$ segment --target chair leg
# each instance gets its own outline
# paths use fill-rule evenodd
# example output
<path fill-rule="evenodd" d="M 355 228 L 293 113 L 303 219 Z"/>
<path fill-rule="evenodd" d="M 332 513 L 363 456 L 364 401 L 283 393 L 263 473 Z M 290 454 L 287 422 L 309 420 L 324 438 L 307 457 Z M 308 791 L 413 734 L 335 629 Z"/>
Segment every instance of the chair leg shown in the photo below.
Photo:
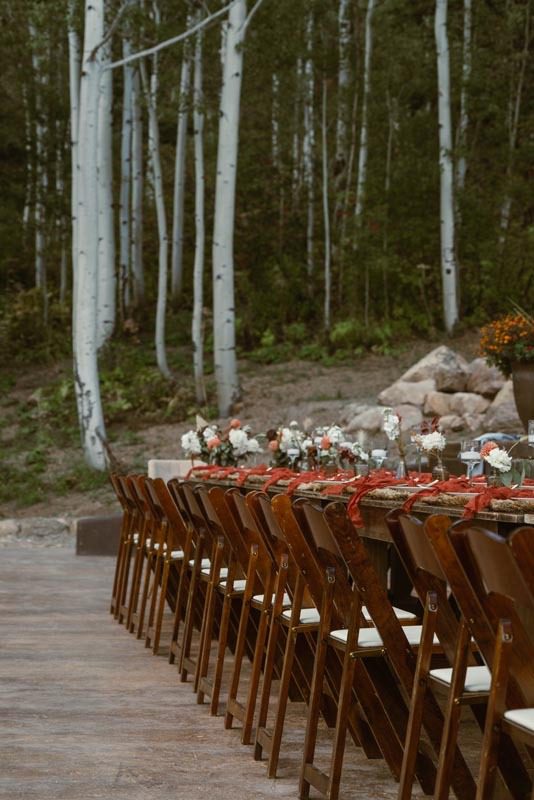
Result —
<path fill-rule="evenodd" d="M 308 710 L 304 748 L 299 787 L 299 797 L 303 800 L 308 799 L 311 784 L 309 780 L 310 771 L 316 771 L 313 762 L 315 752 L 323 686 L 327 649 L 328 645 L 323 636 L 319 633 L 317 644 Z"/>
<path fill-rule="evenodd" d="M 452 678 L 446 709 L 436 777 L 434 796 L 437 800 L 448 800 L 459 725 L 462 707 L 459 701 L 464 689 L 469 650 L 469 643 L 470 635 L 466 625 L 462 620 L 460 626 Z"/>
<path fill-rule="evenodd" d="M 289 686 L 293 668 L 297 634 L 289 628 L 287 632 L 286 644 L 281 675 L 276 712 L 272 733 L 271 744 L 267 768 L 269 777 L 275 778 L 277 769 L 289 694 Z"/>
<path fill-rule="evenodd" d="M 398 800 L 407 800 L 411 799 L 418 748 L 420 742 L 424 703 L 428 681 L 428 673 L 430 668 L 432 645 L 436 624 L 436 616 L 437 608 L 434 597 L 427 598 L 424 616 L 422 635 L 418 653 L 405 740 L 398 795 Z"/>
<path fill-rule="evenodd" d="M 184 613 L 184 621 L 186 610 L 182 609 L 183 599 L 187 594 L 190 582 L 190 577 L 188 573 L 188 555 L 182 564 L 179 581 L 176 600 L 169 654 L 169 663 L 174 665 L 176 657 L 179 653 L 178 638 L 180 626 L 182 619 L 182 610 Z"/>
<path fill-rule="evenodd" d="M 214 629 L 215 611 L 215 605 L 217 597 L 217 586 L 219 585 L 220 571 L 224 549 L 224 540 L 219 537 L 213 556 L 210 576 L 207 588 L 206 597 L 200 635 L 199 650 L 197 660 L 195 665 L 193 683 L 193 691 L 198 694 L 198 689 L 201 672 L 206 675 L 209 659 Z"/>
<path fill-rule="evenodd" d="M 141 594 L 141 601 L 137 621 L 136 632 L 135 629 L 131 631 L 136 633 L 136 638 L 140 639 L 142 635 L 144 627 L 144 621 L 149 593 L 150 584 L 150 580 L 152 572 L 152 565 L 153 557 L 152 553 L 148 553 L 146 559 L 145 572 L 143 584 L 143 588 Z"/>
<path fill-rule="evenodd" d="M 118 616 L 120 576 L 122 572 L 122 567 L 127 543 L 129 539 L 131 523 L 130 520 L 130 515 L 124 512 L 119 541 L 119 546 L 116 559 L 110 608 L 110 612 L 114 617 Z"/>
<path fill-rule="evenodd" d="M 119 577 L 118 590 L 118 601 L 115 608 L 115 618 L 121 625 L 124 621 L 124 618 L 127 613 L 126 605 L 125 605 L 128 587 L 129 576 L 132 556 L 133 541 L 131 536 L 126 543 L 124 556 Z"/>
<path fill-rule="evenodd" d="M 159 600 L 152 628 L 147 630 L 147 636 L 150 646 L 150 635 L 152 632 L 152 648 L 154 655 L 158 654 L 164 613 L 166 600 L 170 569 L 172 562 L 171 558 L 166 558 L 163 563 L 163 568 L 161 580 L 161 587 L 159 593 Z"/>
<path fill-rule="evenodd" d="M 152 640 L 152 629 L 154 625 L 157 604 L 158 604 L 159 595 L 160 577 L 162 572 L 163 558 L 157 552 L 155 559 L 152 582 L 152 588 L 149 587 L 148 595 L 151 599 L 150 603 L 145 635 L 145 647 L 149 648 Z"/>
<path fill-rule="evenodd" d="M 258 691 L 264 654 L 265 643 L 268 627 L 270 608 L 270 598 L 267 603 L 261 608 L 253 660 L 245 708 L 241 740 L 243 745 L 248 745 L 252 743 L 252 731 Z"/>

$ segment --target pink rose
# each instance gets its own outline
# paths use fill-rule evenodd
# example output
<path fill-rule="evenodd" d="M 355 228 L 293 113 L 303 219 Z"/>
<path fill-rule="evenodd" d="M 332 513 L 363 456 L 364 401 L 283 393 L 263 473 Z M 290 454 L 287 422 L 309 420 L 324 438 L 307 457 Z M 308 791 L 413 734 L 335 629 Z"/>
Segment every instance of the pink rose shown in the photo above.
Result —
<path fill-rule="evenodd" d="M 241 428 L 241 423 L 239 419 L 235 418 L 230 421 L 230 428 L 235 429 L 237 429 Z"/>
<path fill-rule="evenodd" d="M 496 442 L 492 441 L 488 441 L 481 447 L 480 454 L 482 458 L 485 458 L 493 449 L 498 448 L 498 444 Z"/>
<path fill-rule="evenodd" d="M 217 447 L 221 444 L 221 440 L 217 437 L 213 437 L 207 441 L 207 446 L 209 450 L 213 449 Z"/>
<path fill-rule="evenodd" d="M 329 450 L 331 447 L 331 442 L 330 438 L 326 435 L 324 435 L 321 440 L 320 447 L 323 450 Z"/>
<path fill-rule="evenodd" d="M 273 452 L 276 452 L 279 448 L 279 443 L 276 439 L 268 442 L 268 449 Z"/>

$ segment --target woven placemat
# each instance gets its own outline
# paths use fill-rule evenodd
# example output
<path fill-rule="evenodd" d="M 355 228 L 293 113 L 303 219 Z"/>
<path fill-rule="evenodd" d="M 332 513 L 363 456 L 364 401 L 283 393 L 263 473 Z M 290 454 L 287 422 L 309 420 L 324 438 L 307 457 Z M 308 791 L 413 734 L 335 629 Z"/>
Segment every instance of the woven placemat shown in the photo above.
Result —
<path fill-rule="evenodd" d="M 496 511 L 505 512 L 534 513 L 534 499 L 526 498 L 511 498 L 509 499 L 496 499 L 491 501 L 490 508 Z"/>
<path fill-rule="evenodd" d="M 442 493 L 443 494 L 431 495 L 427 495 L 420 498 L 419 502 L 431 505 L 436 505 L 450 507 L 462 507 L 466 505 L 471 496 L 458 494 L 459 495 Z"/>
<path fill-rule="evenodd" d="M 367 497 L 385 500 L 402 500 L 408 498 L 412 493 L 405 489 L 398 489 L 387 487 L 382 487 L 371 490 L 367 495 Z"/>

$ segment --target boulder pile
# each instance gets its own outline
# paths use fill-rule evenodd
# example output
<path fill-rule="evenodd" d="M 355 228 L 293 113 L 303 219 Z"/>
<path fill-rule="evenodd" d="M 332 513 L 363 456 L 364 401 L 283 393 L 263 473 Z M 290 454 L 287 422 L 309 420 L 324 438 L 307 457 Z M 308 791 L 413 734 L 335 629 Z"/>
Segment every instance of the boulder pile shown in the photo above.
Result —
<path fill-rule="evenodd" d="M 407 430 L 420 425 L 424 418 L 440 417 L 441 428 L 445 432 L 463 432 L 469 435 L 489 431 L 521 430 L 521 424 L 515 405 L 511 380 L 507 380 L 496 367 L 489 366 L 484 358 L 478 358 L 469 363 L 465 358 L 446 346 L 439 346 L 411 367 L 396 381 L 380 393 L 376 405 L 351 404 L 344 409 L 341 421 L 348 433 L 364 430 L 374 434 L 382 428 L 384 406 L 394 408 L 401 418 L 402 429 Z"/>

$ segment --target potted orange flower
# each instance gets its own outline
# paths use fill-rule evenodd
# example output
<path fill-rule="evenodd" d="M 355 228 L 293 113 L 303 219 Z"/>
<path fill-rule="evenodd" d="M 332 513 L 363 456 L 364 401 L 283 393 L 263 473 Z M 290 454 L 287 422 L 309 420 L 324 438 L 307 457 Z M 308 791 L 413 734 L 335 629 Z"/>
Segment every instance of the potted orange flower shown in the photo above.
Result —
<path fill-rule="evenodd" d="M 527 430 L 528 419 L 534 418 L 534 317 L 519 307 L 516 307 L 516 311 L 494 321 L 483 327 L 481 332 L 480 349 L 481 355 L 485 356 L 488 363 L 495 365 L 507 376 L 512 376 L 516 404 L 519 415 Z"/>

